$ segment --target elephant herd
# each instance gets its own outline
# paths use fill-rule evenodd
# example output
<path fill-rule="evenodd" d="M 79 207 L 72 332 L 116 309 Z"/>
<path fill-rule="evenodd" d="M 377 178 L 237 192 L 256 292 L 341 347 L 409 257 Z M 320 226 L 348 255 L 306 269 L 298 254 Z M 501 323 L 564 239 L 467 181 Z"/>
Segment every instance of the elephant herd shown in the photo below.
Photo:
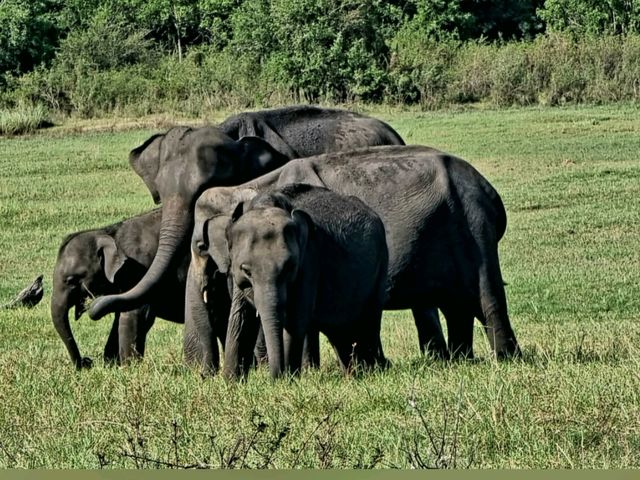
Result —
<path fill-rule="evenodd" d="M 498 243 L 506 229 L 506 213 L 499 195 L 484 177 L 467 162 L 429 147 L 407 145 L 387 123 L 348 111 L 310 106 L 296 106 L 234 115 L 216 127 L 175 127 L 163 134 L 155 135 L 130 152 L 129 162 L 162 207 L 112 225 L 71 234 L 62 241 L 54 271 L 51 316 L 76 368 L 91 367 L 91 360 L 81 354 L 70 327 L 69 312 L 73 306 L 77 320 L 91 300 L 88 315 L 95 320 L 111 312 L 116 315 L 104 351 L 104 360 L 121 363 L 144 354 L 146 336 L 156 317 L 184 324 L 184 360 L 200 365 L 206 375 L 220 369 L 219 342 L 224 351 L 223 374 L 228 378 L 246 376 L 254 364 L 267 361 L 272 378 L 320 364 L 319 334 L 326 335 L 342 368 L 387 366 L 380 335 L 383 309 L 412 309 L 421 350 L 442 358 L 472 357 L 473 321 L 479 319 L 498 359 L 521 354 L 509 320 L 498 255 Z M 449 336 L 445 341 L 436 309 L 443 311 Z"/>

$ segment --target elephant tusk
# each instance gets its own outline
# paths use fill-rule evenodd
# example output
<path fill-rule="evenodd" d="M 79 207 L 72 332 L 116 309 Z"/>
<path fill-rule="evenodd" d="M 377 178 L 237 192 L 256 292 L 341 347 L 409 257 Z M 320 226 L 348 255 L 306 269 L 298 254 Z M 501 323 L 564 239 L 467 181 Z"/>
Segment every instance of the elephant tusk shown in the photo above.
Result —
<path fill-rule="evenodd" d="M 203 300 L 206 305 L 208 302 L 208 294 L 207 290 L 204 290 L 203 293 Z"/>
<path fill-rule="evenodd" d="M 89 289 L 83 281 L 81 284 L 81 285 L 86 292 L 90 295 L 93 300 L 97 299 L 96 298 L 96 297 Z"/>

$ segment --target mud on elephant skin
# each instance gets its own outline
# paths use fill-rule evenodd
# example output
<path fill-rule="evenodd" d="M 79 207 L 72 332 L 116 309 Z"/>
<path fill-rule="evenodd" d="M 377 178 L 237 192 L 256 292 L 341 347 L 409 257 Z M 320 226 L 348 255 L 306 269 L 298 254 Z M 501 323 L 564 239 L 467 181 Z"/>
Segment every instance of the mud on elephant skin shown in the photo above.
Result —
<path fill-rule="evenodd" d="M 226 238 L 229 249 L 230 273 L 233 280 L 233 318 L 250 304 L 257 310 L 265 337 L 270 371 L 274 378 L 286 373 L 299 373 L 302 363 L 304 338 L 308 336 L 317 338 L 318 332 L 324 333 L 332 344 L 342 368 L 347 371 L 357 364 L 367 367 L 386 364 L 380 339 L 382 308 L 385 300 L 388 257 L 383 224 L 378 216 L 357 198 L 343 196 L 322 188 L 296 184 L 257 196 L 248 205 L 241 203 L 237 206 L 226 229 Z M 245 321 L 241 329 L 230 328 L 228 332 L 224 371 L 226 376 L 235 377 L 243 373 L 239 368 L 241 357 L 238 352 L 250 350 L 254 346 L 258 327 Z M 251 329 L 254 338 L 242 331 Z M 235 344 L 249 340 L 245 346 Z"/>
<path fill-rule="evenodd" d="M 157 248 L 161 217 L 161 211 L 157 209 L 103 228 L 77 232 L 66 237 L 60 247 L 53 275 L 53 289 L 51 303 L 51 314 L 54 325 L 67 349 L 73 364 L 78 368 L 91 367 L 91 359 L 82 357 L 70 327 L 69 312 L 74 307 L 76 321 L 84 313 L 86 301 L 98 295 L 117 293 L 128 289 L 141 279 L 152 260 Z M 179 251 L 168 274 L 154 291 L 153 300 L 137 309 L 116 314 L 104 352 L 104 358 L 108 361 L 125 362 L 130 359 L 144 354 L 146 335 L 156 316 L 178 323 L 184 323 L 184 295 L 189 258 L 187 250 Z M 187 336 L 184 343 L 197 345 L 186 350 L 187 357 L 192 356 L 194 361 L 200 361 L 199 345 Z M 228 309 L 222 312 L 225 321 L 228 314 Z M 224 310 L 224 303 L 218 306 Z M 224 323 L 222 318 L 217 323 Z"/>
<path fill-rule="evenodd" d="M 144 277 L 131 289 L 123 293 L 100 298 L 92 304 L 89 313 L 92 318 L 99 318 L 107 313 L 137 308 L 147 300 L 150 290 L 163 278 L 176 251 L 189 241 L 193 223 L 192 218 L 195 201 L 201 192 L 208 187 L 240 184 L 277 168 L 293 158 L 333 151 L 338 149 L 347 150 L 369 145 L 392 144 L 403 144 L 402 139 L 393 129 L 381 121 L 347 111 L 304 106 L 243 113 L 229 119 L 219 127 L 176 127 L 163 134 L 153 136 L 130 153 L 129 161 L 134 170 L 144 181 L 156 202 L 162 201 L 162 220 L 157 254 Z"/>
<path fill-rule="evenodd" d="M 223 222 L 239 199 L 251 199 L 258 193 L 290 183 L 304 183 L 328 188 L 340 194 L 356 196 L 378 214 L 384 223 L 389 254 L 389 295 L 384 309 L 412 309 L 422 348 L 443 357 L 472 357 L 473 321 L 477 317 L 481 321 L 495 355 L 500 358 L 520 355 L 520 350 L 510 323 L 498 255 L 498 243 L 506 230 L 506 213 L 500 196 L 485 178 L 467 162 L 437 150 L 419 146 L 397 147 L 378 147 L 295 160 L 275 171 L 237 187 L 222 187 L 205 190 L 196 204 L 190 273 L 195 280 L 205 266 L 211 270 L 229 265 L 223 247 L 216 247 L 221 236 L 212 225 Z M 444 312 L 449 332 L 448 345 L 445 341 L 438 321 L 428 314 L 436 306 Z M 185 322 L 189 322 L 190 301 L 202 297 L 196 293 L 187 300 Z"/>

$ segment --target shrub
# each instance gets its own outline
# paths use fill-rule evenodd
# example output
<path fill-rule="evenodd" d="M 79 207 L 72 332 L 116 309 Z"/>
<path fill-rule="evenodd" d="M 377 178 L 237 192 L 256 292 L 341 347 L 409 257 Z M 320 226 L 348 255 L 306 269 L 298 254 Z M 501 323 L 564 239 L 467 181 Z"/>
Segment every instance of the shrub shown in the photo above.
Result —
<path fill-rule="evenodd" d="M 346 0 L 277 0 L 270 2 L 263 0 L 246 0 L 231 17 L 233 26 L 233 38 L 230 47 L 236 56 L 243 56 L 265 68 L 268 78 L 280 86 L 286 86 L 293 95 L 313 102 L 323 98 L 339 101 L 354 99 L 379 100 L 384 88 L 387 47 L 385 42 L 386 24 L 395 24 L 398 20 L 394 6 L 374 0 L 365 0 L 357 2 Z"/>
<path fill-rule="evenodd" d="M 494 104 L 501 106 L 518 105 L 527 105 L 537 101 L 536 90 L 536 85 L 531 83 L 530 68 L 528 54 L 529 46 L 525 43 L 509 43 L 495 50 L 494 61 L 490 72 L 491 86 L 490 98 Z"/>
<path fill-rule="evenodd" d="M 425 35 L 421 35 L 412 27 L 405 27 L 399 31 L 392 41 L 392 49 L 387 88 L 388 98 L 397 103 L 418 103 L 426 108 L 432 108 L 444 104 L 451 81 L 452 66 L 460 46 L 459 42 L 454 39 L 437 41 Z"/>
<path fill-rule="evenodd" d="M 456 60 L 452 66 L 452 80 L 448 89 L 447 100 L 454 103 L 477 102 L 489 98 L 493 84 L 493 72 L 495 57 L 498 47 L 494 45 L 489 45 L 478 42 L 467 42 L 461 46 L 456 56 Z"/>
<path fill-rule="evenodd" d="M 48 111 L 41 105 L 23 105 L 18 108 L 10 110 L 0 110 L 0 135 L 11 135 L 34 132 L 35 130 L 52 125 L 48 118 Z"/>

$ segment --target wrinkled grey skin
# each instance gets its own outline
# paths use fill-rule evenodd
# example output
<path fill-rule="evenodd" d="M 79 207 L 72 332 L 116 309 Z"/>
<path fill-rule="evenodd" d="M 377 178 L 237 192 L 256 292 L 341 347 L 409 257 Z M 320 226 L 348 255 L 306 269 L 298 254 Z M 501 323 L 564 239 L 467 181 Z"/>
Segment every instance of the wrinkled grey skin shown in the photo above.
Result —
<path fill-rule="evenodd" d="M 91 359 L 81 356 L 69 324 L 69 310 L 75 306 L 75 317 L 77 321 L 84 311 L 85 301 L 98 295 L 109 294 L 125 291 L 138 282 L 152 262 L 157 248 L 161 217 L 160 208 L 152 211 L 103 228 L 78 232 L 70 235 L 62 242 L 54 269 L 51 314 L 54 325 L 69 353 L 72 363 L 78 368 L 91 367 Z M 154 290 L 151 302 L 135 310 L 116 313 L 110 334 L 104 350 L 104 360 L 122 363 L 132 358 L 143 356 L 147 332 L 153 324 L 156 316 L 177 323 L 184 323 L 184 295 L 189 257 L 186 250 L 182 248 L 164 280 Z M 185 335 L 185 353 L 189 362 L 200 361 L 200 347 L 196 335 Z M 216 323 L 226 327 L 224 298 L 217 303 L 223 314 L 221 318 L 216 318 Z M 227 316 L 229 303 L 225 305 Z"/>
<path fill-rule="evenodd" d="M 498 255 L 498 243 L 506 228 L 506 213 L 499 195 L 482 175 L 465 161 L 431 148 L 419 146 L 370 148 L 295 160 L 275 171 L 237 187 L 207 189 L 199 198 L 195 210 L 195 226 L 192 241 L 192 258 L 188 274 L 194 279 L 191 287 L 200 287 L 205 270 L 228 271 L 229 255 L 218 226 L 224 225 L 237 202 L 251 200 L 258 192 L 293 183 L 305 183 L 328 188 L 341 194 L 356 196 L 378 214 L 384 223 L 389 254 L 389 295 L 384 309 L 411 309 L 420 333 L 422 346 L 442 357 L 472 357 L 473 319 L 478 318 L 484 326 L 492 348 L 498 358 L 517 356 L 520 350 L 509 320 Z M 436 306 L 443 311 L 448 327 L 448 346 L 444 341 L 440 327 L 427 312 Z M 191 301 L 203 301 L 200 291 L 191 294 L 186 306 L 185 323 L 202 321 L 190 315 Z M 232 311 L 227 332 L 232 332 L 243 319 Z"/>
<path fill-rule="evenodd" d="M 129 158 L 132 168 L 144 181 L 156 202 L 162 201 L 162 222 L 157 253 L 145 276 L 131 289 L 121 294 L 102 297 L 93 303 L 89 311 L 90 318 L 97 319 L 110 312 L 128 310 L 138 307 L 148 301 L 149 293 L 165 274 L 176 251 L 189 241 L 192 228 L 194 202 L 205 188 L 221 185 L 237 185 L 277 168 L 293 158 L 370 145 L 391 144 L 403 144 L 402 140 L 392 128 L 380 121 L 346 111 L 303 106 L 240 114 L 224 122 L 219 129 L 212 127 L 195 128 L 181 127 L 172 128 L 165 134 L 153 136 L 142 145 L 132 151 Z"/>
<path fill-rule="evenodd" d="M 386 365 L 380 338 L 382 307 L 385 301 L 388 258 L 384 227 L 379 217 L 357 198 L 342 196 L 323 188 L 297 184 L 257 196 L 248 205 L 241 203 L 236 207 L 226 231 L 234 293 L 233 312 L 245 309 L 248 302 L 258 312 L 266 343 L 269 367 L 273 379 L 287 372 L 295 374 L 301 370 L 304 338 L 310 333 L 316 337 L 318 330 L 327 336 L 335 351 L 342 368 L 347 371 L 355 364 L 366 366 Z M 225 376 L 235 377 L 243 373 L 241 352 L 255 344 L 255 339 L 242 332 L 229 332 L 225 352 Z M 246 321 L 243 326 L 257 335 L 257 318 L 253 317 L 253 325 Z M 243 340 L 248 343 L 244 347 L 235 343 Z"/>
<path fill-rule="evenodd" d="M 315 106 L 301 105 L 254 112 L 244 112 L 227 119 L 218 126 L 224 133 L 236 140 L 245 136 L 255 136 L 264 139 L 279 152 L 290 159 L 307 157 L 327 153 L 350 150 L 368 146 L 387 145 L 404 145 L 402 138 L 391 126 L 377 119 L 344 110 L 323 108 Z"/>

